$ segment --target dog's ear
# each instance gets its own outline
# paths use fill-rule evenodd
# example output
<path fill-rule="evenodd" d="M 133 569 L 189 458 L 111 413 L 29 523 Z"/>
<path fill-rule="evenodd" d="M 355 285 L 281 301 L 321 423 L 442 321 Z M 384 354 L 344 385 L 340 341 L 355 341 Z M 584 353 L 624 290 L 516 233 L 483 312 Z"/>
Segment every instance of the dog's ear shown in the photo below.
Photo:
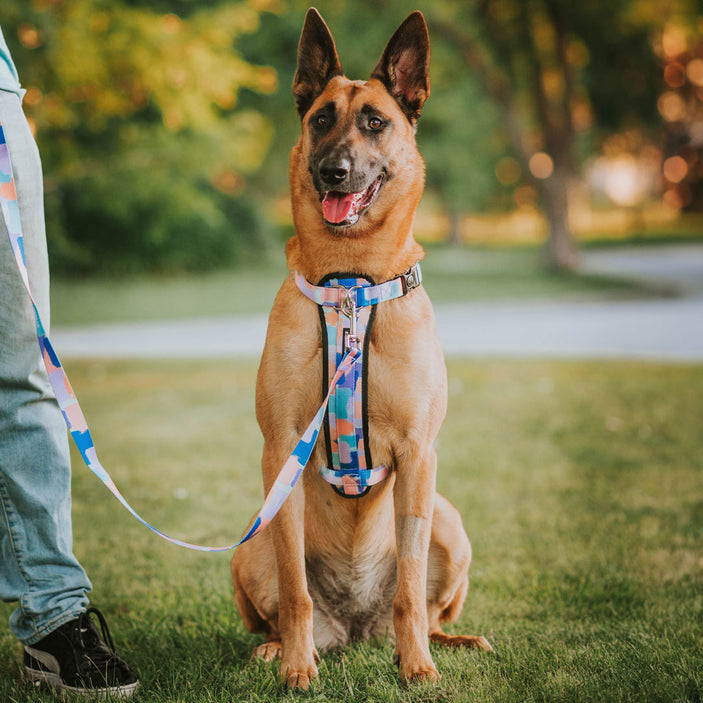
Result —
<path fill-rule="evenodd" d="M 430 57 L 429 36 L 424 17 L 421 12 L 417 11 L 407 17 L 389 41 L 379 62 L 372 73 L 371 77 L 380 80 L 395 99 L 412 124 L 415 124 L 420 115 L 422 106 L 430 94 L 429 65 Z"/>
<path fill-rule="evenodd" d="M 293 86 L 293 92 L 301 120 L 314 101 L 323 91 L 329 81 L 334 77 L 343 74 L 332 35 L 322 17 L 315 8 L 310 8 L 307 13 L 298 48 L 298 64 Z"/>

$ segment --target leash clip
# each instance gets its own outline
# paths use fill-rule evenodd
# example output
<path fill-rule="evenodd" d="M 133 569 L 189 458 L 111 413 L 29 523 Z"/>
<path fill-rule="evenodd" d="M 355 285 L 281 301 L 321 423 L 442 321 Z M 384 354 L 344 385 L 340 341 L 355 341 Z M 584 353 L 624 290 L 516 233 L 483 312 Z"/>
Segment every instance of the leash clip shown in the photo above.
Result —
<path fill-rule="evenodd" d="M 345 349 L 348 351 L 353 348 L 357 348 L 359 340 L 357 334 L 357 309 L 355 297 L 355 292 L 358 287 L 358 285 L 348 289 L 346 294 L 342 301 L 340 308 L 342 312 L 350 321 L 349 331 L 346 337 L 345 344 Z"/>

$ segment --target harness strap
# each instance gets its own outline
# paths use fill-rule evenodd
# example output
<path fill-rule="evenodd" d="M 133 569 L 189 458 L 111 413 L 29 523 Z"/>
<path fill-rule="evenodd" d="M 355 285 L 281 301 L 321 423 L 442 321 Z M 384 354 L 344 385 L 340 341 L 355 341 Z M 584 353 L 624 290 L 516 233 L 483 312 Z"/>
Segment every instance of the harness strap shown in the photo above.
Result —
<path fill-rule="evenodd" d="M 331 484 L 340 488 L 345 495 L 350 496 L 359 497 L 364 494 L 367 488 L 383 481 L 390 474 L 390 467 L 383 465 L 373 469 L 360 469 L 353 472 L 342 470 L 336 470 L 325 467 L 320 468 L 319 471 L 324 480 Z"/>
<path fill-rule="evenodd" d="M 260 511 L 241 540 L 235 544 L 221 547 L 214 547 L 192 544 L 172 537 L 152 526 L 135 511 L 121 494 L 114 482 L 100 462 L 86 421 L 75 394 L 41 322 L 39 312 L 30 288 L 25 256 L 19 208 L 10 158 L 3 129 L 0 123 L 0 206 L 18 270 L 33 306 L 38 340 L 41 354 L 49 379 L 65 421 L 86 466 L 93 472 L 118 500 L 139 522 L 167 541 L 182 547 L 203 552 L 215 552 L 231 550 L 258 534 L 273 518 L 298 481 L 311 455 L 321 428 L 329 400 L 338 382 L 354 365 L 362 353 L 356 348 L 350 348 L 344 356 L 330 384 L 329 390 L 320 408 L 289 457 L 269 492 Z"/>
<path fill-rule="evenodd" d="M 422 275 L 419 261 L 406 272 L 394 278 L 380 284 L 347 288 L 343 286 L 318 286 L 311 283 L 299 272 L 295 271 L 295 281 L 300 291 L 315 303 L 322 306 L 331 306 L 341 308 L 346 301 L 352 300 L 356 308 L 364 307 L 402 297 L 422 283 Z"/>

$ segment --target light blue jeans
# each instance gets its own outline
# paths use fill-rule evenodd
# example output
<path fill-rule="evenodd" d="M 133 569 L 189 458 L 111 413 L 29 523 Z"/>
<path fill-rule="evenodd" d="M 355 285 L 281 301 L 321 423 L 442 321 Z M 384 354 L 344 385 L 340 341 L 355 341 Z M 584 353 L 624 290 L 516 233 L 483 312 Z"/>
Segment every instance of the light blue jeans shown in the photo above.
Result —
<path fill-rule="evenodd" d="M 13 257 L 4 219 L 0 214 L 0 598 L 6 602 L 19 602 L 10 619 L 11 629 L 21 642 L 31 645 L 86 609 L 91 584 L 72 552 L 70 469 L 67 430 L 46 374 L 39 351 L 32 308 Z M 19 98 L 16 94 L 0 90 L 0 117 L 9 149 L 17 189 L 30 283 L 45 328 L 49 326 L 49 277 L 45 232 L 41 165 L 37 148 L 24 116 Z"/>

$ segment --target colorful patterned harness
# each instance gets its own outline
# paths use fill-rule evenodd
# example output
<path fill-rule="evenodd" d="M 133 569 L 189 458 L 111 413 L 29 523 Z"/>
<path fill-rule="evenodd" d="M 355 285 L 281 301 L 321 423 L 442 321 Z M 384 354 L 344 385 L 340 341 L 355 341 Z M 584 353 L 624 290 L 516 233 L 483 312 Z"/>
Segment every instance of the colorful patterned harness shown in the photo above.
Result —
<path fill-rule="evenodd" d="M 384 480 L 390 472 L 390 467 L 383 465 L 373 468 L 368 437 L 367 379 L 370 331 L 375 317 L 375 304 L 406 295 L 423 281 L 418 263 L 403 275 L 378 285 L 364 277 L 354 277 L 344 274 L 333 274 L 325 277 L 319 286 L 311 285 L 300 273 L 296 272 L 296 284 L 303 294 L 319 305 L 323 344 L 323 379 L 324 391 L 328 390 L 345 354 L 354 347 L 363 353 L 347 373 L 343 375 L 332 390 L 325 420 L 328 466 L 319 469 L 322 476 L 341 496 L 355 498 L 365 496 L 372 486 Z"/>

